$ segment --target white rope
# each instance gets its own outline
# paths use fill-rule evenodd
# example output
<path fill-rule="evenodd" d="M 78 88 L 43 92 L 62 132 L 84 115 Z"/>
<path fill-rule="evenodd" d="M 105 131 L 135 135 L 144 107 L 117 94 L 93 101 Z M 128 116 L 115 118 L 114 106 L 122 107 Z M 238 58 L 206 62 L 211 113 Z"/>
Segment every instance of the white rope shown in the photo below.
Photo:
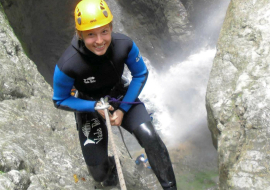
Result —
<path fill-rule="evenodd" d="M 122 190 L 127 190 L 123 174 L 119 159 L 116 148 L 115 142 L 114 142 L 112 130 L 110 122 L 108 109 L 109 107 L 108 103 L 102 98 L 101 97 L 101 102 L 103 105 L 95 108 L 96 110 L 100 109 L 104 109 L 105 114 L 106 124 L 107 125 L 109 138 L 112 146 L 114 157 L 117 169 L 118 176 L 121 189 Z"/>

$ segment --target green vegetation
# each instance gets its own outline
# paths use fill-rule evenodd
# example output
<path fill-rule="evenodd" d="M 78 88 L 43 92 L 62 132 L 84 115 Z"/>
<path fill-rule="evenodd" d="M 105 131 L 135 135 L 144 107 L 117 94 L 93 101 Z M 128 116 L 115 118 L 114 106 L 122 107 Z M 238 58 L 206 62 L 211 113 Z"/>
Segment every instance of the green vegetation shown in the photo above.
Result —
<path fill-rule="evenodd" d="M 179 175 L 178 173 L 179 178 L 177 180 L 177 185 L 179 189 L 192 190 L 205 190 L 212 187 L 217 187 L 216 180 L 218 177 L 218 172 L 216 171 L 197 171 L 191 172 L 193 171 L 185 173 Z"/>
<path fill-rule="evenodd" d="M 0 175 L 4 174 L 6 172 L 4 172 L 0 170 Z"/>

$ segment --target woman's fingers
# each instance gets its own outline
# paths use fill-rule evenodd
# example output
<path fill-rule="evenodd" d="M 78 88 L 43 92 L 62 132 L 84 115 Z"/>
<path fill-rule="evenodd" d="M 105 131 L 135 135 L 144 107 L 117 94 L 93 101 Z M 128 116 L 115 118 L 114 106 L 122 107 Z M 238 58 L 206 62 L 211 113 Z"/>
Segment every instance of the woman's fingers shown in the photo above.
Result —
<path fill-rule="evenodd" d="M 110 107 L 108 109 L 111 111 L 115 110 L 114 109 L 110 104 Z"/>
<path fill-rule="evenodd" d="M 118 117 L 114 114 L 110 116 L 110 121 L 111 125 L 117 125 L 117 121 L 116 123 Z"/>
<path fill-rule="evenodd" d="M 97 110 L 98 113 L 105 119 L 106 119 L 105 117 L 105 113 L 104 110 Z M 115 109 L 110 105 L 108 109 L 109 111 L 113 111 Z M 102 104 L 103 103 L 99 102 L 98 101 L 97 106 L 102 106 Z M 112 116 L 110 112 L 109 113 L 109 117 L 111 117 Z M 110 120 L 111 120 L 111 119 L 110 118 Z"/>
<path fill-rule="evenodd" d="M 105 117 L 105 115 L 103 110 L 98 110 L 98 112 L 104 119 Z"/>

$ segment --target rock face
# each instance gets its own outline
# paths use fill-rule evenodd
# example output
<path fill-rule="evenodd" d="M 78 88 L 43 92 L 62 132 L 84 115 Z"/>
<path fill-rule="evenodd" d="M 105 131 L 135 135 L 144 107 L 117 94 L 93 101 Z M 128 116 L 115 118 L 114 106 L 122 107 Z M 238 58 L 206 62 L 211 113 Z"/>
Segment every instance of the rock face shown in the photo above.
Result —
<path fill-rule="evenodd" d="M 97 185 L 89 175 L 81 153 L 80 147 L 73 114 L 55 109 L 51 100 L 52 93 L 52 89 L 38 72 L 35 64 L 25 55 L 19 42 L 12 30 L 7 21 L 1 5 L 0 6 L 0 84 L 0 132 L 1 136 L 0 141 L 0 189 L 4 190 L 8 189 L 13 190 L 33 190 L 52 189 L 56 190 L 60 189 L 73 190 L 93 189 Z M 129 158 L 122 145 L 118 142 L 119 154 L 123 167 L 123 171 L 128 189 L 148 189 L 142 184 L 142 180 L 138 172 L 135 168 L 135 163 Z M 120 189 L 118 188 L 104 188 L 107 189 Z"/>
<path fill-rule="evenodd" d="M 54 1 L 52 0 L 48 1 L 44 0 L 38 1 L 24 1 L 4 0 L 0 0 L 11 25 L 16 35 L 20 40 L 27 55 L 37 66 L 39 71 L 45 78 L 47 82 L 52 85 L 53 73 L 56 62 L 69 44 L 75 31 L 74 27 L 73 14 L 74 8 L 79 1 L 80 0 L 68 0 L 64 3 L 61 1 Z"/>
<path fill-rule="evenodd" d="M 270 16 L 269 12 L 270 8 L 270 2 L 264 0 L 260 1 L 256 0 L 232 0 L 228 9 L 221 33 L 219 38 L 216 55 L 208 84 L 206 102 L 207 100 L 208 125 L 212 133 L 213 141 L 218 151 L 219 157 L 220 189 L 244 190 L 263 190 L 270 189 L 270 158 L 269 154 L 270 148 L 270 116 L 269 112 L 270 104 L 270 69 L 269 65 L 270 59 Z"/>
<path fill-rule="evenodd" d="M 189 21 L 187 17 L 187 13 L 185 8 L 181 2 L 177 0 L 155 0 L 151 1 L 143 0 L 130 1 L 120 0 L 120 4 L 125 17 L 120 17 L 122 22 L 124 23 L 125 29 L 129 35 L 134 36 L 138 41 L 144 51 L 141 52 L 146 52 L 150 59 L 154 64 L 160 63 L 159 59 L 161 59 L 164 65 L 164 58 L 171 56 L 176 52 L 181 52 L 180 49 L 184 50 L 188 43 L 191 38 L 192 34 Z"/>
<path fill-rule="evenodd" d="M 193 50 L 199 47 L 204 46 L 208 46 L 215 47 L 218 39 L 220 29 L 222 25 L 224 18 L 224 8 L 227 8 L 230 0 L 199 0 L 201 1 L 195 0 L 181 0 L 185 8 L 188 15 L 188 19 L 190 22 L 193 29 L 193 39 L 190 43 Z"/>

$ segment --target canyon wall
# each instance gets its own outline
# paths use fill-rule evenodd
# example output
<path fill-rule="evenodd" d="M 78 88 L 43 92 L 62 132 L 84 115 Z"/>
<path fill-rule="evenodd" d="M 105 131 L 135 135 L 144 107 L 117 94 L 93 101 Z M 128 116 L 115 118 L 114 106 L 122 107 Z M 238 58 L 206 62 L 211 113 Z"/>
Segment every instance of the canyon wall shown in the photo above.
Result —
<path fill-rule="evenodd" d="M 269 174 L 270 160 L 269 154 L 270 148 L 270 114 L 269 110 L 270 106 L 270 69 L 269 65 L 270 59 L 270 16 L 269 12 L 270 6 L 270 2 L 265 0 L 260 1 L 254 0 L 231 0 L 224 23 L 219 37 L 216 56 L 213 65 L 207 89 L 206 104 L 208 116 L 208 126 L 212 133 L 213 142 L 217 149 L 219 156 L 220 189 L 225 190 L 229 189 L 234 190 L 263 190 L 270 189 L 270 172 Z"/>

